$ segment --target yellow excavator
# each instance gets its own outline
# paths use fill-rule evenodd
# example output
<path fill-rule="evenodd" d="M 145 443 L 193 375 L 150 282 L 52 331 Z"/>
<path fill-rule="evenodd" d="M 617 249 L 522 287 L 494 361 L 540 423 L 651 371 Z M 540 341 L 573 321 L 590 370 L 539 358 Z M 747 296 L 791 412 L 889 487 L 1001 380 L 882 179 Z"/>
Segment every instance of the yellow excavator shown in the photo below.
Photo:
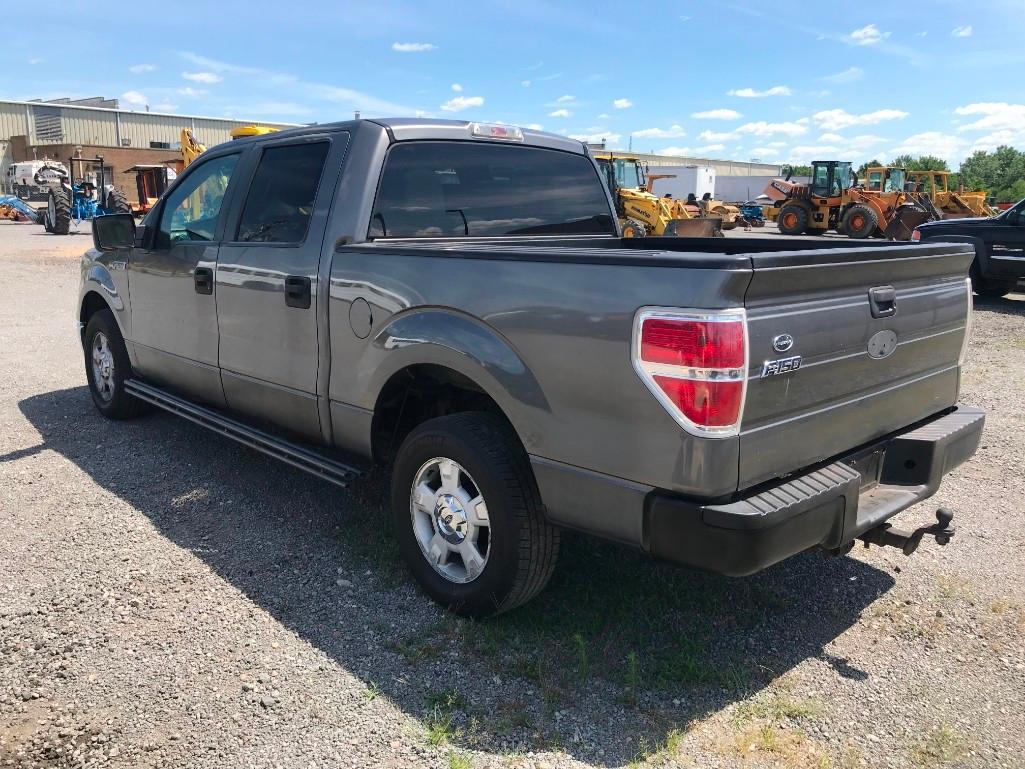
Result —
<path fill-rule="evenodd" d="M 671 198 L 661 198 L 651 192 L 646 182 L 644 169 L 636 157 L 621 156 L 610 153 L 596 153 L 595 158 L 615 201 L 617 212 L 624 237 L 664 236 L 707 237 L 722 237 L 722 218 L 697 218 L 687 211 L 682 202 Z"/>
<path fill-rule="evenodd" d="M 180 150 L 183 166 L 186 167 L 207 150 L 206 146 L 198 141 L 190 129 L 182 128 L 180 135 Z M 256 125 L 248 125 L 235 128 L 229 132 L 233 140 L 253 136 L 263 135 L 280 130 L 272 127 Z"/>
<path fill-rule="evenodd" d="M 945 218 L 988 217 L 995 215 L 1000 212 L 986 203 L 987 193 L 982 190 L 974 191 L 954 190 L 949 187 L 949 171 L 914 171 L 907 174 L 912 190 L 916 193 L 927 195 Z"/>

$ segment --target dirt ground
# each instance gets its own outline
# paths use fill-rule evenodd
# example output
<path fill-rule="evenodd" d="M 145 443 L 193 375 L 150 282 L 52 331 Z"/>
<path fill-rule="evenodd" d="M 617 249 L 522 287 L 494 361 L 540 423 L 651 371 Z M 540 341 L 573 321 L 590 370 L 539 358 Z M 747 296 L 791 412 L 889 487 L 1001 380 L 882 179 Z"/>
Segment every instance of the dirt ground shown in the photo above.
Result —
<path fill-rule="evenodd" d="M 581 537 L 568 537 L 555 577 L 541 597 L 522 609 L 490 622 L 467 622 L 439 611 L 407 578 L 387 530 L 383 471 L 344 491 L 159 412 L 125 424 L 105 421 L 90 404 L 74 324 L 79 253 L 90 245 L 88 235 L 48 236 L 37 226 L 0 224 L 0 759 L 0 767 L 558 767 L 639 765 L 701 767 L 1025 767 L 1025 563 L 1023 559 L 1025 296 L 979 301 L 961 399 L 989 410 L 979 455 L 948 477 L 937 497 L 899 517 L 907 526 L 929 522 L 939 504 L 956 511 L 957 535 L 945 549 L 929 541 L 910 559 L 890 550 L 857 548 L 846 558 L 806 553 L 748 579 L 735 580 L 656 565 L 639 554 Z"/>

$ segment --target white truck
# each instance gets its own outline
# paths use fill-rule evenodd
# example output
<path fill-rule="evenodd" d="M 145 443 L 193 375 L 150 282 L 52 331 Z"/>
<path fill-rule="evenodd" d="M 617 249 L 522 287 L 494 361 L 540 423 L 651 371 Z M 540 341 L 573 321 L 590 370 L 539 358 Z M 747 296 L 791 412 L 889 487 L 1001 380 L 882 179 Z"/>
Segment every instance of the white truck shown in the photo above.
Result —
<path fill-rule="evenodd" d="M 68 171 L 65 165 L 55 160 L 44 159 L 13 163 L 8 169 L 7 173 L 6 186 L 10 193 L 22 199 L 27 200 L 34 196 L 45 196 L 50 186 L 59 183 L 61 178 L 68 177 Z"/>

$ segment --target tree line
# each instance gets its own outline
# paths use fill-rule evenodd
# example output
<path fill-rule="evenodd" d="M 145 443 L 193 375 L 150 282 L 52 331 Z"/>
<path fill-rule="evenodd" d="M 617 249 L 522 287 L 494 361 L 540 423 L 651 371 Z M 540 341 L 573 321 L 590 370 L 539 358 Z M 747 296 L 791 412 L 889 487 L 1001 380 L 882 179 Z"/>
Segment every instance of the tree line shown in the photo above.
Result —
<path fill-rule="evenodd" d="M 1000 146 L 994 151 L 977 151 L 963 161 L 957 173 L 951 173 L 950 182 L 951 190 L 963 183 L 966 190 L 986 190 L 993 202 L 1014 202 L 1025 198 L 1025 153 L 1009 146 Z M 911 171 L 951 171 L 945 159 L 930 155 L 914 156 L 905 154 L 895 157 L 888 165 L 875 159 L 862 164 L 857 170 L 858 179 L 864 179 L 867 168 L 887 165 L 907 168 Z M 794 176 L 811 176 L 811 165 L 792 166 Z"/>

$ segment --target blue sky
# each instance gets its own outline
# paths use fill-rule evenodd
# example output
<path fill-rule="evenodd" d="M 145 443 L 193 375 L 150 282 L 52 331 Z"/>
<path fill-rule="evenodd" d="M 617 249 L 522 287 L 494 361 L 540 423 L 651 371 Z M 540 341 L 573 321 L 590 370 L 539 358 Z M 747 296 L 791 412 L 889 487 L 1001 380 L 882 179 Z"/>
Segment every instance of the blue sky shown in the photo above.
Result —
<path fill-rule="evenodd" d="M 366 116 L 421 115 L 514 123 L 625 147 L 639 150 L 769 162 L 809 162 L 813 159 L 888 159 L 897 153 L 937 154 L 956 164 L 971 151 L 1009 144 L 1025 150 L 1025 2 L 1019 0 L 825 3 L 819 2 L 545 3 L 534 0 L 267 3 L 226 1 L 204 18 L 201 3 L 185 5 L 96 1 L 78 14 L 54 3 L 33 8 L 33 27 L 45 32 L 46 45 L 38 45 L 39 35 L 16 35 L 5 43 L 9 76 L 0 82 L 0 97 L 18 99 L 100 95 L 119 98 L 123 108 L 294 122 L 348 119 L 357 108 Z M 62 55 L 60 44 L 77 37 L 83 44 Z M 80 26 L 103 31 L 102 37 L 82 33 Z M 108 46 L 94 52 L 96 38 Z"/>

